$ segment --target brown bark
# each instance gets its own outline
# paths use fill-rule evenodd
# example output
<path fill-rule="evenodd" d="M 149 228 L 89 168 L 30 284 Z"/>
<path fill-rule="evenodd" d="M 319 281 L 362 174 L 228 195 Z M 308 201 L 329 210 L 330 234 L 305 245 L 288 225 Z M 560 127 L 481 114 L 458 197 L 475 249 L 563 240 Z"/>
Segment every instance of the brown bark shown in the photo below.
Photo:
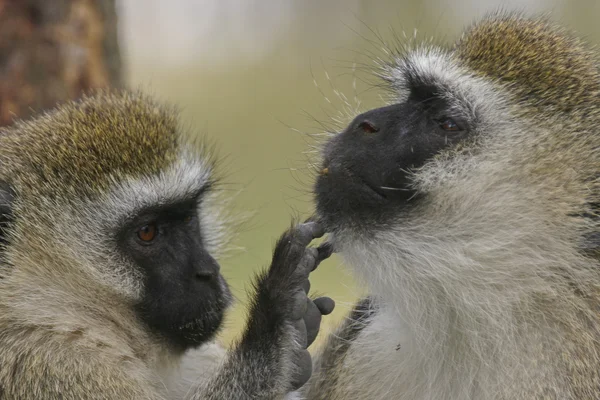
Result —
<path fill-rule="evenodd" d="M 0 0 L 0 126 L 9 125 L 16 117 L 25 118 L 35 112 L 53 107 L 56 103 L 79 97 L 82 92 L 95 88 L 121 87 L 121 60 L 117 40 L 117 20 L 114 0 Z"/>

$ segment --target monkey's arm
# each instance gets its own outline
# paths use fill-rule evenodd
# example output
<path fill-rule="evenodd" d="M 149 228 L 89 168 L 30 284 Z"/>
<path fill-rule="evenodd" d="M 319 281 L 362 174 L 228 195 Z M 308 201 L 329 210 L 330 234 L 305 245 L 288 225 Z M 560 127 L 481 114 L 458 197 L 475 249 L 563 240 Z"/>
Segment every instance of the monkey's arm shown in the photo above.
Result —
<path fill-rule="evenodd" d="M 250 319 L 242 338 L 228 355 L 217 374 L 206 383 L 197 388 L 191 399 L 282 399 L 288 393 L 299 388 L 309 379 L 312 372 L 311 356 L 306 349 L 314 340 L 318 332 L 322 315 L 329 314 L 335 306 L 330 298 L 320 298 L 313 301 L 307 298 L 307 293 L 310 287 L 308 280 L 309 273 L 314 270 L 320 261 L 329 256 L 331 252 L 328 247 L 314 248 L 306 248 L 314 238 L 324 235 L 321 229 L 316 223 L 306 223 L 290 230 L 281 237 L 276 246 L 271 266 L 268 271 L 259 275 L 255 281 L 255 289 L 250 312 Z"/>
<path fill-rule="evenodd" d="M 309 400 L 323 400 L 333 398 L 345 398 L 343 394 L 341 397 L 337 387 L 339 368 L 343 363 L 347 353 L 354 344 L 355 340 L 362 331 L 368 326 L 377 312 L 377 308 L 372 299 L 368 297 L 358 301 L 343 323 L 337 328 L 336 332 L 329 337 L 316 356 L 313 364 L 314 368 L 313 374 L 307 384 L 302 387 L 298 393 L 302 399 Z M 360 371 L 352 372 L 349 373 L 360 375 Z"/>

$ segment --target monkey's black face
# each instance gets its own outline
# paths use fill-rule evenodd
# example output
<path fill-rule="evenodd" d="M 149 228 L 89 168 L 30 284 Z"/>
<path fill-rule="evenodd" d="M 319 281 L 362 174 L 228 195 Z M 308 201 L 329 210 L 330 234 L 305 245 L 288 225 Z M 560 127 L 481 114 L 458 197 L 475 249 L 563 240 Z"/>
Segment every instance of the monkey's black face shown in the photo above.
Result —
<path fill-rule="evenodd" d="M 467 121 L 450 108 L 447 101 L 437 96 L 433 88 L 425 87 L 415 88 L 406 102 L 372 110 L 360 115 L 341 133 L 330 140 L 325 146 L 323 169 L 316 183 L 315 190 L 318 213 L 329 231 L 350 226 L 356 229 L 365 229 L 386 223 L 420 200 L 421 195 L 411 186 L 411 171 L 420 167 L 443 149 L 456 143 L 466 136 L 468 130 Z"/>
<path fill-rule="evenodd" d="M 143 320 L 151 329 L 174 345 L 183 348 L 195 347 L 211 339 L 220 327 L 225 311 L 230 301 L 229 289 L 219 271 L 219 265 L 204 248 L 196 209 L 197 205 L 196 199 L 144 212 L 128 224 L 119 236 L 122 249 L 136 264 L 141 270 L 145 277 L 143 298 L 137 306 L 139 314 Z"/>

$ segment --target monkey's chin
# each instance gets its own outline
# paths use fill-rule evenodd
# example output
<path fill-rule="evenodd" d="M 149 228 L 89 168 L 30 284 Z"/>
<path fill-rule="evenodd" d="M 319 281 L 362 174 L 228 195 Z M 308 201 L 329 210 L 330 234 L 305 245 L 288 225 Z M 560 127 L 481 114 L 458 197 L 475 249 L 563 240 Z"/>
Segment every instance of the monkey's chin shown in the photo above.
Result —
<path fill-rule="evenodd" d="M 197 306 L 196 317 L 182 321 L 179 327 L 168 333 L 172 342 L 179 344 L 184 349 L 198 347 L 214 338 L 222 328 L 225 313 L 231 303 L 231 293 L 229 288 L 225 283 L 221 287 L 220 295 L 211 301 Z"/>
<path fill-rule="evenodd" d="M 198 290 L 183 293 L 177 290 L 168 291 L 159 296 L 149 298 L 137 307 L 141 317 L 154 333 L 174 348 L 184 350 L 197 347 L 213 339 L 221 328 L 225 313 L 231 302 L 231 293 L 223 278 L 220 275 L 218 280 Z"/>
<path fill-rule="evenodd" d="M 348 230 L 367 233 L 388 222 L 399 205 L 391 202 L 360 179 L 354 179 L 350 176 L 322 176 L 317 180 L 314 190 L 317 216 L 327 232 L 344 231 Z"/>
<path fill-rule="evenodd" d="M 175 343 L 184 350 L 186 349 L 198 347 L 214 338 L 221 329 L 224 316 L 224 310 L 216 310 L 210 315 L 205 315 L 200 318 L 193 319 L 184 323 L 170 333 L 170 341 Z"/>

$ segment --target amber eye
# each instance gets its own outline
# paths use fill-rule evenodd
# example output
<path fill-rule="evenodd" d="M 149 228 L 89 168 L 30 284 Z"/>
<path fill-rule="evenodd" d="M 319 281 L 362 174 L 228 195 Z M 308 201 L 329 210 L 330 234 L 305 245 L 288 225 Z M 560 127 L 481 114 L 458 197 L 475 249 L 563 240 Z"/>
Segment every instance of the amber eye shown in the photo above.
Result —
<path fill-rule="evenodd" d="M 140 228 L 139 229 L 137 233 L 139 239 L 144 242 L 151 242 L 156 237 L 157 233 L 157 228 L 155 224 L 151 223 L 152 224 L 145 225 Z"/>
<path fill-rule="evenodd" d="M 184 218 L 184 223 L 188 224 L 191 223 L 192 219 L 193 219 L 192 215 L 189 215 Z"/>
<path fill-rule="evenodd" d="M 461 130 L 457 123 L 452 119 L 450 118 L 447 118 L 440 120 L 440 126 L 443 130 L 448 131 L 459 131 Z"/>

